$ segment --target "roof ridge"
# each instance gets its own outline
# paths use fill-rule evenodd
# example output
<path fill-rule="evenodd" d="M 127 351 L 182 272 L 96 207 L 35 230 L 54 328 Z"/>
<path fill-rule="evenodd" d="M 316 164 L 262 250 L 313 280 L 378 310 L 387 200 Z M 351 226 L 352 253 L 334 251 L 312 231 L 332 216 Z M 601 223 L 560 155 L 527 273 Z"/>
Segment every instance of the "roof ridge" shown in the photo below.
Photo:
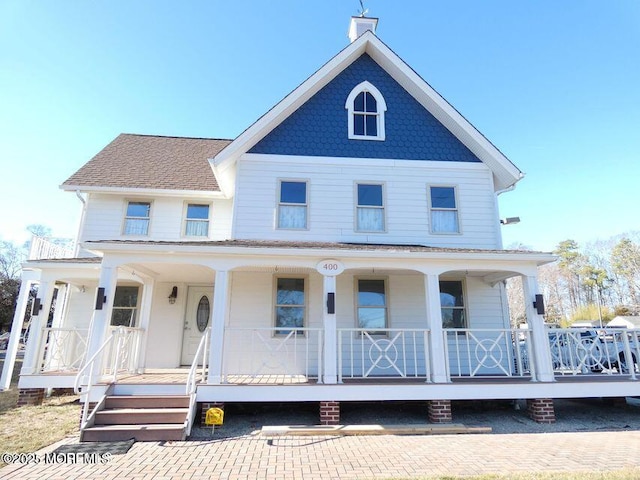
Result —
<path fill-rule="evenodd" d="M 150 134 L 128 133 L 124 132 L 119 135 L 134 136 L 143 137 L 166 138 L 182 139 L 205 140 L 230 141 L 231 142 L 235 139 L 224 138 L 202 137 L 179 136 L 173 135 L 162 135 Z"/>

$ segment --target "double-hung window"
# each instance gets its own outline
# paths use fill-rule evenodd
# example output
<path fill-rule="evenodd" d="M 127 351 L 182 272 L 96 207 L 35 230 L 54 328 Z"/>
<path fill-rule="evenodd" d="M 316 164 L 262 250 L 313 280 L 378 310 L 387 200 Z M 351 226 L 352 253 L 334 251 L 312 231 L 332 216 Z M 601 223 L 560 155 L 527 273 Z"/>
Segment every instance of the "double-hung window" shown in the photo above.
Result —
<path fill-rule="evenodd" d="M 281 229 L 307 229 L 307 210 L 308 206 L 307 191 L 307 182 L 303 181 L 288 181 L 282 180 L 280 183 L 278 208 L 277 217 L 277 227 Z"/>
<path fill-rule="evenodd" d="M 430 197 L 431 221 L 431 233 L 460 233 L 455 187 L 441 186 L 431 186 L 429 192 Z"/>
<path fill-rule="evenodd" d="M 186 213 L 184 236 L 190 236 L 207 237 L 209 232 L 209 218 L 210 206 L 206 204 L 189 204 L 188 203 Z"/>
<path fill-rule="evenodd" d="M 356 228 L 358 231 L 371 232 L 383 232 L 385 229 L 385 221 L 383 191 L 383 185 L 379 184 L 357 184 L 357 200 L 356 211 L 357 209 Z"/>
<path fill-rule="evenodd" d="M 126 235 L 140 235 L 144 236 L 148 235 L 150 218 L 151 202 L 129 201 L 127 207 L 125 218 L 124 233 Z"/>
<path fill-rule="evenodd" d="M 362 329 L 366 329 L 368 334 L 384 334 L 384 331 L 378 330 L 387 328 L 388 324 L 387 299 L 385 279 L 357 279 L 357 306 L 358 328 Z"/>
<path fill-rule="evenodd" d="M 279 329 L 276 332 L 277 335 L 288 335 L 292 330 L 305 327 L 306 303 L 305 278 L 298 278 L 276 277 L 275 307 L 275 327 Z M 297 331 L 297 334 L 302 334 L 302 331 Z"/>
<path fill-rule="evenodd" d="M 443 328 L 467 328 L 467 323 L 463 290 L 463 285 L 462 281 L 439 281 L 441 309 Z"/>
<path fill-rule="evenodd" d="M 111 321 L 111 326 L 116 326 L 135 327 L 137 322 L 137 316 L 138 294 L 139 288 L 136 286 L 117 286 L 115 291 L 113 305 Z"/>

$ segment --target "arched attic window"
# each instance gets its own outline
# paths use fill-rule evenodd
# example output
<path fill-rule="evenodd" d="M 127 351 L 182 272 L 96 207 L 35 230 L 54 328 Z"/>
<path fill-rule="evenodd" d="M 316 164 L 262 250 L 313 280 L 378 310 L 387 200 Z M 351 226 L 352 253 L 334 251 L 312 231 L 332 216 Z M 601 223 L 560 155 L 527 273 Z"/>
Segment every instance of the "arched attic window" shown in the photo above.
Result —
<path fill-rule="evenodd" d="M 385 140 L 385 113 L 387 109 L 385 100 L 379 90 L 368 81 L 364 81 L 355 87 L 350 93 L 346 101 L 345 107 L 348 112 L 348 139 L 371 140 Z"/>

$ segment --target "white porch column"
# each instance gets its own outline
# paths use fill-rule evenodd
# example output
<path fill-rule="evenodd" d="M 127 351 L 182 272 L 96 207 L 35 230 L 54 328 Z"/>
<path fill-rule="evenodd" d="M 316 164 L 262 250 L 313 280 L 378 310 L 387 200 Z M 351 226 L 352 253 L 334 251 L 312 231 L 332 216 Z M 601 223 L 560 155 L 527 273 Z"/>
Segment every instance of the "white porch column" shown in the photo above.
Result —
<path fill-rule="evenodd" d="M 324 331 L 323 360 L 323 374 L 322 381 L 326 384 L 337 384 L 337 371 L 338 367 L 337 358 L 337 324 L 335 310 L 334 313 L 329 313 L 327 302 L 330 293 L 335 295 L 336 291 L 336 276 L 323 276 L 323 327 Z"/>
<path fill-rule="evenodd" d="M 445 383 L 450 382 L 449 373 L 446 366 L 447 362 L 445 357 L 446 353 L 443 333 L 439 281 L 439 274 L 429 273 L 424 276 L 425 284 L 426 316 L 427 320 L 427 324 L 430 330 L 429 341 L 429 360 L 431 363 L 431 380 L 435 383 Z"/>
<path fill-rule="evenodd" d="M 229 291 L 229 272 L 225 270 L 216 270 L 215 279 L 213 301 L 213 307 L 211 315 L 210 347 L 209 347 L 208 376 L 207 383 L 218 385 L 222 383 L 223 373 L 223 355 L 224 337 L 226 320 L 228 315 L 230 298 Z"/>
<path fill-rule="evenodd" d="M 27 273 L 23 271 L 20 289 L 14 314 L 13 319 L 10 339 L 8 344 L 0 382 L 0 391 L 9 389 L 19 344 L 20 337 L 28 303 L 30 290 L 34 280 L 30 278 L 34 272 Z"/>
<path fill-rule="evenodd" d="M 37 366 L 41 358 L 42 329 L 46 327 L 52 303 L 55 287 L 55 283 L 53 279 L 49 278 L 44 278 L 39 282 L 37 297 L 40 301 L 41 309 L 33 312 L 29 329 L 27 344 L 25 348 L 25 352 L 21 374 L 32 374 L 37 373 Z"/>
<path fill-rule="evenodd" d="M 117 281 L 117 266 L 102 264 L 98 286 L 104 288 L 104 293 L 107 302 L 103 304 L 101 309 L 95 309 L 95 301 L 97 298 L 97 289 L 96 292 L 96 298 L 94 298 L 94 310 L 89 329 L 89 333 L 85 361 L 89 360 L 94 354 L 96 354 L 106 339 L 106 334 L 111 318 L 115 292 Z M 97 376 L 101 370 L 101 365 L 99 360 L 94 371 Z"/>
<path fill-rule="evenodd" d="M 523 276 L 523 287 L 526 317 L 528 325 L 531 330 L 532 344 L 533 350 L 532 361 L 535 362 L 537 380 L 545 382 L 550 382 L 554 381 L 553 365 L 552 361 L 549 338 L 544 326 L 544 319 L 542 315 L 539 315 L 533 305 L 538 288 L 537 280 L 536 276 Z"/>
<path fill-rule="evenodd" d="M 146 359 L 148 335 L 153 297 L 153 293 L 155 288 L 155 279 L 151 278 L 145 278 L 143 284 L 141 302 L 140 304 L 139 327 L 143 330 L 142 337 L 139 347 L 137 367 L 139 373 L 143 373 Z"/>

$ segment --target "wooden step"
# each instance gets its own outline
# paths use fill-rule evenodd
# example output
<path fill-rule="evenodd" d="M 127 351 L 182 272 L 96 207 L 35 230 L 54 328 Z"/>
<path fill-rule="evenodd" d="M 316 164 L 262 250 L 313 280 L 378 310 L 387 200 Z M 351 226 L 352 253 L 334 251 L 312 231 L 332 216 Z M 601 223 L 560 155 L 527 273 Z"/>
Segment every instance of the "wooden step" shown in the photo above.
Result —
<path fill-rule="evenodd" d="M 82 433 L 81 441 L 86 442 L 113 441 L 119 441 L 133 439 L 137 441 L 183 441 L 186 437 L 185 430 L 183 424 L 154 424 L 152 425 L 110 425 L 96 426 L 88 428 Z"/>
<path fill-rule="evenodd" d="M 185 395 L 116 395 L 114 396 L 107 396 L 105 405 L 105 409 L 124 408 L 189 408 L 190 397 Z"/>
<path fill-rule="evenodd" d="M 115 409 L 106 409 L 96 413 L 95 421 L 95 425 L 149 424 L 182 424 L 186 420 L 188 413 L 188 408 L 119 408 Z"/>

